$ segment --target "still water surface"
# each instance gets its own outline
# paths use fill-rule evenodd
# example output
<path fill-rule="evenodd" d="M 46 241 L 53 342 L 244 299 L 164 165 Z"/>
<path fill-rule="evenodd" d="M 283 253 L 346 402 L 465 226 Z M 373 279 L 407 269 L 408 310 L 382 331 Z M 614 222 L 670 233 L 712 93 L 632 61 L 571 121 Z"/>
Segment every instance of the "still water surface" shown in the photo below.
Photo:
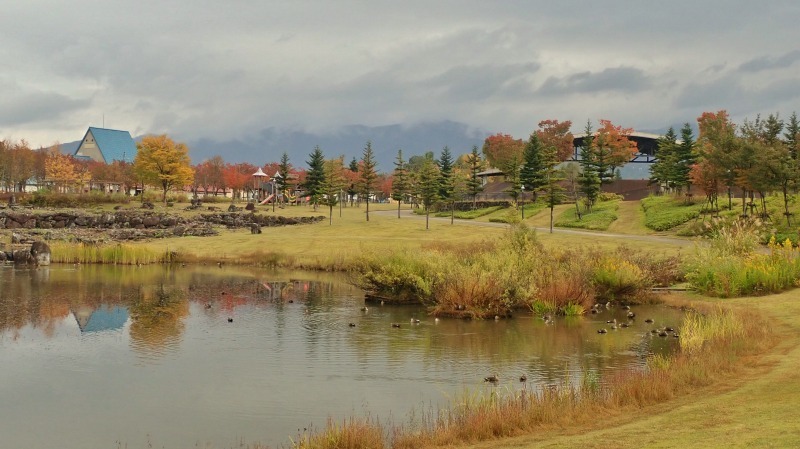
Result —
<path fill-rule="evenodd" d="M 0 429 L 2 447 L 51 448 L 235 447 L 240 442 L 259 441 L 277 448 L 307 428 L 322 428 L 328 416 L 335 419 L 366 414 L 403 421 L 412 409 L 438 407 L 462 392 L 525 388 L 517 378 L 526 373 L 529 388 L 581 377 L 586 371 L 601 375 L 609 370 L 643 365 L 646 353 L 672 351 L 677 341 L 652 336 L 643 318 L 652 317 L 659 325 L 678 325 L 681 312 L 658 306 L 636 307 L 637 320 L 631 327 L 599 335 L 596 331 L 612 318 L 622 321 L 626 311 L 614 309 L 576 319 L 558 319 L 550 325 L 530 315 L 499 321 L 432 320 L 421 307 L 369 305 L 365 312 L 363 292 L 347 284 L 342 276 L 303 272 L 287 272 L 209 267 L 123 267 L 66 265 L 32 270 L 0 266 Z M 483 382 L 485 376 L 495 373 L 502 379 L 497 387 Z"/>

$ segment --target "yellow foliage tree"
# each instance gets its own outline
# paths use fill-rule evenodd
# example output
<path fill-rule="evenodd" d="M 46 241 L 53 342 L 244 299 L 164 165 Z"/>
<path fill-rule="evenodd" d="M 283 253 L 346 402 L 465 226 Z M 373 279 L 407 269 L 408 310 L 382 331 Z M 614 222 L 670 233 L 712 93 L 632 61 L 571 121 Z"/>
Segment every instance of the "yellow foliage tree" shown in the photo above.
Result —
<path fill-rule="evenodd" d="M 194 173 L 188 153 L 188 147 L 182 143 L 176 143 L 166 135 L 146 136 L 137 146 L 138 151 L 134 163 L 134 169 L 137 175 L 146 183 L 161 186 L 163 193 L 163 200 L 166 204 L 167 192 L 171 189 L 193 184 Z"/>
<path fill-rule="evenodd" d="M 59 152 L 56 145 L 54 150 L 49 150 L 45 160 L 45 172 L 46 180 L 53 182 L 58 191 L 64 191 L 66 187 L 79 181 L 72 158 Z"/>

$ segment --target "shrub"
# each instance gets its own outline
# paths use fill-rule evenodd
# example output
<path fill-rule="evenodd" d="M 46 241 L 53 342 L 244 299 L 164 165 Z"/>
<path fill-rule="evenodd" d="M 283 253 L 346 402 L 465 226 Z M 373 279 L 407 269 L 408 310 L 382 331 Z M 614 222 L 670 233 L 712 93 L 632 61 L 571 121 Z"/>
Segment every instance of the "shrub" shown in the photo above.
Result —
<path fill-rule="evenodd" d="M 592 282 L 596 289 L 599 298 L 607 300 L 612 300 L 638 296 L 644 291 L 650 287 L 651 283 L 644 272 L 640 267 L 629 261 L 618 257 L 608 256 L 601 259 L 595 267 L 592 277 Z"/>

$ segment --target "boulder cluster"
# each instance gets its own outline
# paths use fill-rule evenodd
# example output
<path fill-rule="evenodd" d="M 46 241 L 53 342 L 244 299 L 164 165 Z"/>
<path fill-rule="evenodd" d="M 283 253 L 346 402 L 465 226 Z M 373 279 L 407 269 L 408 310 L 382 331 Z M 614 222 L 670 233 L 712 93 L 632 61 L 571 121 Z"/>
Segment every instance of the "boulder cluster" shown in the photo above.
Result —
<path fill-rule="evenodd" d="M 58 231 L 93 230 L 102 232 L 114 240 L 132 240 L 186 236 L 206 236 L 218 234 L 213 226 L 224 226 L 230 229 L 244 228 L 250 229 L 252 233 L 261 233 L 259 228 L 314 223 L 325 219 L 321 216 L 292 218 L 236 212 L 218 212 L 189 217 L 180 216 L 146 210 L 117 210 L 119 211 L 96 214 L 65 212 L 41 213 L 6 211 L 0 212 L 0 230 L 5 229 L 20 232 L 33 229 Z"/>
<path fill-rule="evenodd" d="M 14 262 L 15 264 L 26 265 L 50 265 L 51 255 L 50 247 L 45 242 L 39 241 L 34 241 L 28 249 L 19 249 L 11 251 L 0 251 L 0 262 Z"/>

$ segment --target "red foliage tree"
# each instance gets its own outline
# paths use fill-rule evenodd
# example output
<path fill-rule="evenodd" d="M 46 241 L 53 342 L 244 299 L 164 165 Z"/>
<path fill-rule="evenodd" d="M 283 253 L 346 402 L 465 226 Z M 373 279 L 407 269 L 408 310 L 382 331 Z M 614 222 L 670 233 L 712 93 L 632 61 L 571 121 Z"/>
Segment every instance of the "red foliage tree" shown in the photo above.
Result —
<path fill-rule="evenodd" d="M 574 137 L 570 130 L 572 124 L 571 121 L 560 122 L 557 120 L 543 120 L 538 123 L 539 128 L 536 133 L 544 148 L 556 148 L 556 156 L 558 161 L 562 162 L 570 158 L 574 152 Z"/>
<path fill-rule="evenodd" d="M 504 170 L 515 161 L 521 163 L 525 144 L 522 139 L 514 139 L 511 135 L 499 133 L 486 137 L 483 147 L 483 152 L 490 164 L 495 167 Z"/>

